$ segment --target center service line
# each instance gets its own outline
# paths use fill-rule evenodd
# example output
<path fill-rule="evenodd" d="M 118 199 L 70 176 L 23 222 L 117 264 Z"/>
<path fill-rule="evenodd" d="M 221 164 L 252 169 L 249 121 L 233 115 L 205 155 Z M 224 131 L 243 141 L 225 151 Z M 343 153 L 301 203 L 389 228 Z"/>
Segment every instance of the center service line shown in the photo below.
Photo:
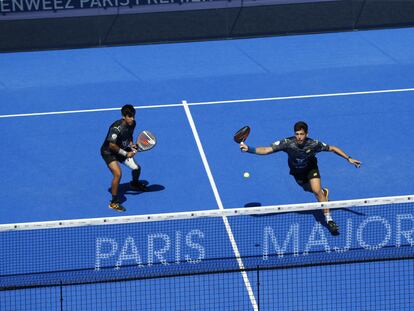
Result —
<path fill-rule="evenodd" d="M 193 119 L 188 105 L 187 101 L 183 100 L 182 103 L 196 142 L 199 152 L 211 186 L 218 206 L 220 210 L 224 210 L 224 208 L 216 185 L 213 177 L 202 145 Z M 258 311 L 258 305 L 252 289 L 250 281 L 245 270 L 245 267 L 243 262 L 230 225 L 228 221 L 227 216 L 222 216 L 228 236 L 229 238 L 241 272 L 249 297 L 251 303 L 254 311 Z"/>

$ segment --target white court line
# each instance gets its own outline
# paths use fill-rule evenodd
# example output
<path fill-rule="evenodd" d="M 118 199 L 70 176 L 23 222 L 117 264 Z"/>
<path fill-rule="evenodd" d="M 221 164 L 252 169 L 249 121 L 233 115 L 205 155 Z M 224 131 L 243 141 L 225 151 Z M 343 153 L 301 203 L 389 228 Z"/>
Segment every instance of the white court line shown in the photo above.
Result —
<path fill-rule="evenodd" d="M 219 101 L 199 102 L 187 103 L 188 106 L 211 105 L 219 104 L 240 103 L 254 102 L 273 101 L 316 98 L 331 97 L 343 96 L 364 95 L 380 94 L 389 93 L 412 92 L 414 91 L 414 88 L 406 88 L 404 89 L 396 89 L 378 90 L 368 91 L 348 92 L 336 93 L 318 94 L 304 95 L 290 96 L 278 97 L 264 98 L 246 99 L 242 99 Z M 64 114 L 87 113 L 93 112 L 116 111 L 120 110 L 120 106 L 116 108 L 105 108 L 81 110 L 75 110 L 51 112 L 44 112 L 17 114 L 0 115 L 0 118 L 29 117 L 36 116 L 57 115 Z M 170 107 L 180 107 L 184 104 L 162 104 L 160 105 L 134 106 L 137 109 L 167 108 Z"/>
<path fill-rule="evenodd" d="M 64 114 L 89 113 L 94 112 L 117 111 L 118 111 L 122 108 L 121 107 L 118 107 L 114 108 L 99 108 L 95 109 L 77 110 L 60 111 L 50 112 L 27 113 L 23 114 L 18 114 L 0 115 L 0 118 L 27 117 L 36 116 L 59 115 Z M 157 105 L 139 106 L 135 106 L 136 109 L 142 109 L 161 108 L 176 107 L 180 107 L 183 105 L 181 104 L 165 104 L 163 105 Z"/>
<path fill-rule="evenodd" d="M 378 94 L 387 93 L 410 92 L 414 91 L 414 88 L 407 88 L 405 89 L 394 89 L 382 90 L 366 91 L 348 92 L 336 93 L 318 94 L 308 95 L 286 96 L 282 97 L 262 98 L 251 99 L 233 100 L 221 101 L 199 102 L 189 103 L 190 106 L 201 105 L 221 104 L 236 103 L 252 102 L 269 101 L 285 100 L 300 99 L 317 98 L 330 97 L 342 96 L 363 95 Z"/>
<path fill-rule="evenodd" d="M 191 128 L 203 163 L 215 197 L 217 203 L 220 210 L 224 210 L 224 208 L 215 182 L 213 177 L 202 145 L 193 119 L 190 111 L 188 103 L 186 101 L 182 101 L 183 106 Z M 243 262 L 231 228 L 227 216 L 222 215 L 222 218 L 224 222 L 226 230 L 228 235 L 236 258 L 249 296 L 250 301 L 254 310 L 258 311 L 258 305 L 252 289 L 250 281 L 245 270 L 245 267 Z"/>

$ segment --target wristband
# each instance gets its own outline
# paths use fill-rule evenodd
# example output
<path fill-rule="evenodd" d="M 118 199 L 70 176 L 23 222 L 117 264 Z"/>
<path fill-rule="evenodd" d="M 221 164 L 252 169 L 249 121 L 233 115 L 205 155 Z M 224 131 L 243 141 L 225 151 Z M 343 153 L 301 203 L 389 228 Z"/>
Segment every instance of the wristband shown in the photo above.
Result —
<path fill-rule="evenodd" d="M 249 146 L 247 150 L 248 153 L 256 154 L 256 148 L 254 148 Z"/>
<path fill-rule="evenodd" d="M 118 152 L 118 154 L 123 155 L 121 156 L 127 157 L 128 154 L 126 150 L 125 152 L 125 150 L 120 148 Z"/>

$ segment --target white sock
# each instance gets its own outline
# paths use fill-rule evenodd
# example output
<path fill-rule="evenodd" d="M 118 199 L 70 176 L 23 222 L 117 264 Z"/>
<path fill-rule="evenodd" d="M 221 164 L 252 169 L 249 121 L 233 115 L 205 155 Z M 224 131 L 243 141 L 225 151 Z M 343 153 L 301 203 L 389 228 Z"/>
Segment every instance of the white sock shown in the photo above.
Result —
<path fill-rule="evenodd" d="M 333 219 L 330 213 L 328 212 L 329 213 L 325 213 L 325 216 L 326 222 L 333 221 Z"/>

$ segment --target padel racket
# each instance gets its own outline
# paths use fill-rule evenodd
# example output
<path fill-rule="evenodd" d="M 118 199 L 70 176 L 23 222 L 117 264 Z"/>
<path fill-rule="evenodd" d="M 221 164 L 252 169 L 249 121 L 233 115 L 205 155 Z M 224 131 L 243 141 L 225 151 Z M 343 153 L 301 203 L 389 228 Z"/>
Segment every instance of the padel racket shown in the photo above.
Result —
<path fill-rule="evenodd" d="M 135 152 L 140 152 L 147 151 L 156 146 L 157 140 L 154 134 L 147 130 L 143 130 L 138 136 L 136 141 L 136 145 L 137 149 Z"/>
<path fill-rule="evenodd" d="M 233 138 L 236 143 L 240 144 L 240 143 L 245 141 L 249 135 L 250 133 L 250 127 L 248 126 L 244 126 L 234 134 L 234 138 Z"/>

